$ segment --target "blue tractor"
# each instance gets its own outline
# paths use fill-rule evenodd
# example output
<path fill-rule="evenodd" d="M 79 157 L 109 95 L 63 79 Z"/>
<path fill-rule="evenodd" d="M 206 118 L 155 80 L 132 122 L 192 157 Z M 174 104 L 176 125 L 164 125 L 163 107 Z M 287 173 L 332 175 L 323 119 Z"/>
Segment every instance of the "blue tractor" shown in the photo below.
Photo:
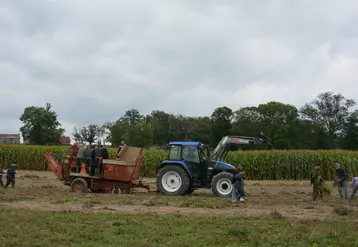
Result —
<path fill-rule="evenodd" d="M 253 144 L 261 144 L 266 143 L 267 139 L 262 133 L 258 137 L 236 136 L 224 136 L 214 150 L 210 153 L 208 148 L 199 142 L 173 142 L 169 143 L 169 150 L 168 159 L 164 160 L 156 169 L 156 183 L 157 191 L 165 195 L 169 195 L 178 196 L 192 193 L 195 189 L 202 188 L 211 188 L 214 195 L 221 197 L 230 196 L 232 191 L 232 179 L 237 169 L 233 165 L 223 162 L 229 151 L 237 150 L 238 145 Z"/>

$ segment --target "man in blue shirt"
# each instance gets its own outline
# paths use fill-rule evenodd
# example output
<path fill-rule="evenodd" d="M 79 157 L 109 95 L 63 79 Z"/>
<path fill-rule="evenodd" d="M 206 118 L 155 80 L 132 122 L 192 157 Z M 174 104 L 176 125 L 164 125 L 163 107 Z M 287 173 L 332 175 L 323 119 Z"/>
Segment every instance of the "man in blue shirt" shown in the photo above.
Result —
<path fill-rule="evenodd" d="M 244 177 L 245 172 L 242 168 L 238 168 L 236 173 L 233 178 L 232 185 L 233 183 L 232 196 L 232 202 L 244 201 L 244 195 L 245 197 L 244 188 Z"/>

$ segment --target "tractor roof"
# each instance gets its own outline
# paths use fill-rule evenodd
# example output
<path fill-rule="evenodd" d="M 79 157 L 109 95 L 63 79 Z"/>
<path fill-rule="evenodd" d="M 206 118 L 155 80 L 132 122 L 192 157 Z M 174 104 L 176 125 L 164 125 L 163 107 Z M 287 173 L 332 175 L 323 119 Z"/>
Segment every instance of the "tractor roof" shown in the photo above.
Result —
<path fill-rule="evenodd" d="M 177 141 L 175 142 L 170 142 L 169 145 L 175 145 L 190 146 L 196 146 L 198 147 L 203 145 L 202 143 L 198 142 L 183 142 Z"/>

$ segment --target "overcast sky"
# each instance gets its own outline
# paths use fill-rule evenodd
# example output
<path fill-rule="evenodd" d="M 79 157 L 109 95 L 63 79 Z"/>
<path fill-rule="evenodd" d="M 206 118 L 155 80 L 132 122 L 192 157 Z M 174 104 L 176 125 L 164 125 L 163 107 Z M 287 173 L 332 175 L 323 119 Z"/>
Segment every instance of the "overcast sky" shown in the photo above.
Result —
<path fill-rule="evenodd" d="M 1 0 L 0 8 L 0 133 L 17 133 L 21 125 L 19 117 L 27 105 L 45 106 L 45 102 L 51 102 L 69 136 L 75 125 L 100 124 L 118 119 L 130 108 L 135 108 L 145 115 L 155 109 L 191 116 L 210 115 L 215 108 L 225 105 L 235 110 L 242 106 L 254 105 L 274 100 L 299 106 L 315 98 L 317 94 L 326 91 L 337 92 L 358 101 L 358 34 L 358 1 L 313 1 L 265 0 L 259 1 L 169 0 L 126 1 L 56 0 Z"/>

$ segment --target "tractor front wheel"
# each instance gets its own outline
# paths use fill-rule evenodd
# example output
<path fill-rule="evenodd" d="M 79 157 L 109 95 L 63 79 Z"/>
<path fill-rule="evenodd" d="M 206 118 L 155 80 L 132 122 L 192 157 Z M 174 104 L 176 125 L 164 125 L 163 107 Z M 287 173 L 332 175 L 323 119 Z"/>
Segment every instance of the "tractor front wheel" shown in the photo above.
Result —
<path fill-rule="evenodd" d="M 176 165 L 167 165 L 160 169 L 157 175 L 156 182 L 157 189 L 163 194 L 165 195 L 178 196 L 185 195 L 187 192 L 189 188 L 190 184 L 190 180 L 188 175 L 183 168 L 180 167 Z"/>
<path fill-rule="evenodd" d="M 88 190 L 88 183 L 82 178 L 78 178 L 74 179 L 71 183 L 71 191 L 73 192 L 82 193 L 86 193 Z"/>
<path fill-rule="evenodd" d="M 231 173 L 225 172 L 221 172 L 219 173 L 213 177 L 211 185 L 211 187 L 213 194 L 219 197 L 226 197 L 231 196 L 232 190 L 233 189 L 232 182 L 233 176 Z"/>

